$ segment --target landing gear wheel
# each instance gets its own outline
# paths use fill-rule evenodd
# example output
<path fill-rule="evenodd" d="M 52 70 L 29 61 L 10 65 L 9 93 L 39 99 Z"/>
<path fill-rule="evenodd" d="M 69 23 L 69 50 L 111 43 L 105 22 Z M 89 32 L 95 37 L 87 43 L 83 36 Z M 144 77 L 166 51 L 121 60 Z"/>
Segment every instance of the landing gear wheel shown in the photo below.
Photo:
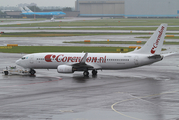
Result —
<path fill-rule="evenodd" d="M 7 75 L 10 73 L 8 71 L 4 71 L 4 74 Z"/>
<path fill-rule="evenodd" d="M 29 75 L 33 75 L 37 72 L 33 69 L 31 69 L 29 73 L 31 74 Z"/>
<path fill-rule="evenodd" d="M 89 77 L 89 72 L 88 71 L 84 71 L 83 74 L 83 75 L 87 77 L 88 75 Z"/>
<path fill-rule="evenodd" d="M 95 76 L 97 75 L 97 70 L 92 70 L 92 75 Z"/>

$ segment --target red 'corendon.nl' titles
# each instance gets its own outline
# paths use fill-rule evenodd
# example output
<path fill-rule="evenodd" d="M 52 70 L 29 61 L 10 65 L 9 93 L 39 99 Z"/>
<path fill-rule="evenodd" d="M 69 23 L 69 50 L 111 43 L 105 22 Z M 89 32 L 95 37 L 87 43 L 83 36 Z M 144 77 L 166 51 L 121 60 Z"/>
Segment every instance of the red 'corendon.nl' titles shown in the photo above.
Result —
<path fill-rule="evenodd" d="M 159 32 L 159 34 L 156 41 L 153 45 L 152 50 L 151 48 L 151 53 L 154 54 L 157 48 L 162 35 L 165 27 L 163 25 L 161 29 Z"/>
<path fill-rule="evenodd" d="M 64 56 L 64 54 L 55 55 L 51 54 L 49 54 L 45 56 L 45 61 L 48 62 L 54 62 L 52 61 L 61 62 L 80 62 L 82 58 L 81 57 L 73 56 L 74 57 L 70 56 Z M 106 56 L 102 57 L 87 57 L 86 62 L 89 63 L 89 62 L 94 63 L 106 63 Z"/>

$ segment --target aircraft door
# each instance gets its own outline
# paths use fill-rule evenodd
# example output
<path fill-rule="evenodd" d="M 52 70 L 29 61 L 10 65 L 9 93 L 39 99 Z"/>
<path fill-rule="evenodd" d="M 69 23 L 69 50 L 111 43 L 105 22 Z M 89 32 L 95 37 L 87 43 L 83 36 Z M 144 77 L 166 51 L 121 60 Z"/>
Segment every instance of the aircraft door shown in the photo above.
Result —
<path fill-rule="evenodd" d="M 30 58 L 30 64 L 33 64 L 34 62 L 34 56 L 33 54 Z"/>
<path fill-rule="evenodd" d="M 134 58 L 134 63 L 135 65 L 139 65 L 139 58 L 140 57 L 136 56 Z"/>

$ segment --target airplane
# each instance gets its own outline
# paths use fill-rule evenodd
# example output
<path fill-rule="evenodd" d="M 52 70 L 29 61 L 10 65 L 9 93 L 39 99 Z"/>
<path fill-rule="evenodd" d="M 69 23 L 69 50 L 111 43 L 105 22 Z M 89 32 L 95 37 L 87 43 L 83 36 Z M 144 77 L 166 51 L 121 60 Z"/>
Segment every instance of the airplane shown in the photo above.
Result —
<path fill-rule="evenodd" d="M 22 12 L 21 14 L 26 15 L 35 15 L 33 13 L 29 13 L 21 7 L 20 8 Z"/>
<path fill-rule="evenodd" d="M 29 13 L 33 13 L 29 8 L 25 6 L 26 7 L 24 7 L 27 12 Z"/>
<path fill-rule="evenodd" d="M 27 11 L 25 11 L 21 6 L 20 8 L 22 12 L 23 13 L 27 13 Z"/>
<path fill-rule="evenodd" d="M 151 64 L 162 60 L 162 59 L 166 56 L 161 54 L 161 51 L 167 27 L 167 24 L 161 24 L 158 28 L 144 45 L 141 49 L 136 48 L 134 51 L 126 53 L 39 53 L 29 54 L 24 56 L 20 59 L 16 61 L 16 64 L 24 68 L 30 69 L 29 70 L 29 74 L 33 75 L 37 72 L 33 69 L 57 69 L 58 74 L 59 73 L 73 73 L 77 71 L 83 71 L 83 75 L 85 76 L 89 76 L 89 72 L 87 71 L 91 70 L 93 76 L 97 76 L 97 70 L 117 70 L 134 68 L 146 65 L 150 65 Z"/>
<path fill-rule="evenodd" d="M 20 8 L 22 12 L 21 14 L 24 15 L 52 15 L 53 16 L 52 20 L 54 20 L 54 17 L 57 16 L 64 16 L 67 14 L 61 11 L 45 12 L 35 12 L 31 11 L 28 7 L 25 6 L 24 9 L 25 7 L 25 11 L 22 7 Z"/>

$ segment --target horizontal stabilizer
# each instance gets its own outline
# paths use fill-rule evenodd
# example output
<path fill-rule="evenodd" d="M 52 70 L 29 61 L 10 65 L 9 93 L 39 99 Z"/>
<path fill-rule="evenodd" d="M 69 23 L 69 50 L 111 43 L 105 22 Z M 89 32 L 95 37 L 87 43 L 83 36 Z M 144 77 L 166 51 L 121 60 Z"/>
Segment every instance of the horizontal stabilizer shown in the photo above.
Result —
<path fill-rule="evenodd" d="M 165 57 L 175 54 L 179 53 L 178 52 L 174 52 L 172 53 L 163 54 L 161 55 Z"/>
<path fill-rule="evenodd" d="M 155 59 L 162 58 L 162 56 L 160 55 L 154 55 L 147 57 L 150 59 Z"/>

